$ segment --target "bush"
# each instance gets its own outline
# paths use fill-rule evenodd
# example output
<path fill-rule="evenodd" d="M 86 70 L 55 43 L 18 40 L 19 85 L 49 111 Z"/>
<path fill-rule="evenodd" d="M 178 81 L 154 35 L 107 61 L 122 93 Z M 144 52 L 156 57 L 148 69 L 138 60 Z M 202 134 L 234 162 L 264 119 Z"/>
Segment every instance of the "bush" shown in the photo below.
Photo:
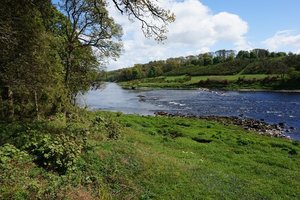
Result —
<path fill-rule="evenodd" d="M 121 132 L 121 128 L 122 126 L 116 121 L 110 117 L 106 117 L 106 118 L 98 116 L 97 116 L 94 121 L 94 125 L 98 126 L 98 129 L 103 129 L 107 133 L 107 137 L 110 139 L 118 139 L 120 136 Z M 117 115 L 118 117 L 118 114 Z"/>
<path fill-rule="evenodd" d="M 290 68 L 288 71 L 288 77 L 293 80 L 295 80 L 300 79 L 300 72 L 295 70 L 294 68 Z"/>
<path fill-rule="evenodd" d="M 69 136 L 63 134 L 55 136 L 55 137 L 49 134 L 41 134 L 40 136 L 34 137 L 32 139 L 24 148 L 31 154 L 35 157 L 35 161 L 38 165 L 43 167 L 49 170 L 57 171 L 58 173 L 63 174 L 72 167 L 74 163 L 81 153 L 84 146 L 84 141 L 76 139 L 75 137 Z"/>
<path fill-rule="evenodd" d="M 0 148 L 0 167 L 2 168 L 7 166 L 7 164 L 13 160 L 16 160 L 20 162 L 27 162 L 31 161 L 31 159 L 29 155 L 25 152 L 18 149 L 14 146 L 10 144 L 6 144 L 1 147 Z"/>
<path fill-rule="evenodd" d="M 71 123 L 67 126 L 63 126 L 64 123 L 56 123 L 51 121 L 46 123 L 42 122 L 35 122 L 30 124 L 12 123 L 2 127 L 0 127 L 1 145 L 8 143 L 32 155 L 34 162 L 48 170 L 56 171 L 61 174 L 65 173 L 71 167 L 86 145 L 87 134 L 88 132 L 85 128 L 75 123 Z"/>

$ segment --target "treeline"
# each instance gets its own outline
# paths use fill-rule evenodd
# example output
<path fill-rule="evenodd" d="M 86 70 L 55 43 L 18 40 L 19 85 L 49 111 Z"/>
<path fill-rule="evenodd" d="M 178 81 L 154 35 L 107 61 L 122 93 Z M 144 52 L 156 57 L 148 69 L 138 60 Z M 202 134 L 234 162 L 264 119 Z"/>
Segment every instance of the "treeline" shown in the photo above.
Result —
<path fill-rule="evenodd" d="M 237 53 L 233 50 L 220 50 L 213 52 L 206 53 L 193 56 L 170 58 L 166 60 L 152 61 L 146 64 L 137 64 L 132 67 L 114 71 L 108 73 L 108 80 L 113 81 L 126 81 L 144 78 L 156 77 L 163 75 L 167 76 L 186 75 L 194 76 L 197 75 L 232 75 L 240 73 L 245 74 L 277 74 L 284 75 L 288 73 L 295 76 L 299 75 L 300 67 L 300 55 L 291 53 L 279 52 L 270 52 L 265 49 L 254 49 L 250 51 L 240 51 Z"/>
<path fill-rule="evenodd" d="M 92 1 L 61 1 L 59 6 L 55 7 L 50 0 L 2 0 L 0 8 L 0 44 L 1 48 L 0 55 L 0 118 L 5 119 L 28 118 L 50 115 L 57 112 L 65 112 L 72 107 L 76 94 L 81 91 L 85 91 L 89 89 L 92 83 L 96 80 L 99 69 L 99 62 L 94 53 L 92 47 L 97 46 L 96 41 L 100 37 L 107 40 L 106 47 L 101 50 L 105 51 L 109 51 L 109 55 L 117 55 L 119 51 L 119 43 L 110 41 L 115 37 L 119 38 L 121 32 L 119 27 L 113 21 L 105 10 L 97 11 L 91 5 Z M 106 23 L 107 29 L 100 28 L 105 34 L 97 34 L 98 29 L 90 29 L 97 26 L 100 20 Z"/>

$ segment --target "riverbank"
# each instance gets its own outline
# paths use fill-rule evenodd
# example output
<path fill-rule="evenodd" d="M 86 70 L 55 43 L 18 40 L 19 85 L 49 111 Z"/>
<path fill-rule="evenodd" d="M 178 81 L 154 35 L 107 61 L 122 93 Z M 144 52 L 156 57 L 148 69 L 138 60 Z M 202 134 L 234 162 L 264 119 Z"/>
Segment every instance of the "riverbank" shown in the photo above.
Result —
<path fill-rule="evenodd" d="M 257 134 L 254 130 L 245 130 L 241 127 L 220 120 L 179 117 L 126 115 L 121 113 L 101 112 L 89 112 L 82 110 L 67 116 L 58 115 L 42 121 L 26 123 L 0 123 L 1 146 L 0 151 L 0 168 L 1 172 L 0 187 L 0 199 L 33 199 L 37 198 L 46 199 L 191 199 L 199 198 L 204 199 L 240 199 L 248 197 L 252 199 L 298 199 L 300 192 L 299 184 L 300 180 L 300 146 L 299 142 Z M 66 166 L 66 171 L 59 166 Z M 43 157 L 44 162 L 40 162 Z"/>
<path fill-rule="evenodd" d="M 123 84 L 121 83 L 120 85 L 123 89 L 128 90 L 140 90 L 144 91 L 157 90 L 192 90 L 211 91 L 215 91 L 213 90 L 219 91 L 217 90 L 224 91 L 229 91 L 248 92 L 269 92 L 288 93 L 300 93 L 300 90 L 298 89 L 293 90 L 275 89 L 276 90 L 268 89 L 232 89 L 216 88 L 190 87 L 158 87 L 148 86 L 150 87 L 145 86 L 141 86 L 141 87 L 133 85 L 129 85 Z"/>
<path fill-rule="evenodd" d="M 263 135 L 273 137 L 291 139 L 290 137 L 285 135 L 286 132 L 290 132 L 294 130 L 296 128 L 292 127 L 286 127 L 284 123 L 274 124 L 269 124 L 265 122 L 264 123 L 264 119 L 258 120 L 242 117 L 244 116 L 239 117 L 235 117 L 233 116 L 229 117 L 225 116 L 200 116 L 189 114 L 171 113 L 159 111 L 160 112 L 154 112 L 156 116 L 177 117 L 187 118 L 192 119 L 198 119 L 212 121 L 220 123 L 226 126 L 230 124 L 238 126 L 248 131 L 253 131 L 261 135 Z"/>

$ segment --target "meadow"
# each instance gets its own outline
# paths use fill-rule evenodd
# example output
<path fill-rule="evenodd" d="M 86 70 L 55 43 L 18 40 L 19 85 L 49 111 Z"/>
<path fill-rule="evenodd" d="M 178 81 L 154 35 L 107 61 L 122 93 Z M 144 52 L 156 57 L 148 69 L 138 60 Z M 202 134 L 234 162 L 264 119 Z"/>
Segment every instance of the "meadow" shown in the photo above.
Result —
<path fill-rule="evenodd" d="M 60 115 L 45 122 L 0 124 L 1 145 L 0 152 L 1 157 L 0 164 L 1 173 L 0 184 L 0 199 L 298 199 L 300 195 L 300 154 L 300 143 L 295 141 L 259 135 L 255 132 L 247 131 L 240 127 L 211 121 L 174 117 L 125 115 L 121 113 L 80 111 L 77 115 L 66 118 Z M 33 143 L 24 143 L 25 132 Z M 65 138 L 61 140 L 49 140 L 54 134 L 56 138 Z M 43 158 L 45 163 L 41 163 L 39 158 Z"/>
<path fill-rule="evenodd" d="M 284 89 L 296 89 L 295 84 L 291 85 L 290 83 L 286 84 L 286 82 L 279 75 L 259 74 L 239 74 L 235 75 L 220 75 L 198 76 L 189 76 L 185 75 L 175 76 L 161 76 L 153 78 L 147 78 L 129 81 L 119 83 L 125 88 L 149 87 L 152 88 L 173 88 L 178 89 L 193 88 L 199 88 L 222 89 L 228 90 L 249 89 L 265 89 L 269 90 Z"/>

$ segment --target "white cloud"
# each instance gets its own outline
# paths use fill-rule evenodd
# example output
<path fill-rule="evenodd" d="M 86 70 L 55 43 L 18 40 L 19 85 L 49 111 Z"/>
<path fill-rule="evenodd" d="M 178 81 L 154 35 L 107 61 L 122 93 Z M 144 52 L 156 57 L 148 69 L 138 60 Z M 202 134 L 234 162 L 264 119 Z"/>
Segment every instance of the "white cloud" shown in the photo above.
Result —
<path fill-rule="evenodd" d="M 280 31 L 278 32 L 273 36 L 263 41 L 263 43 L 266 47 L 267 48 L 272 51 L 279 51 L 277 50 L 286 51 L 291 51 L 299 53 L 300 51 L 300 34 L 294 34 L 294 32 L 290 30 L 286 30 L 284 31 Z"/>
<path fill-rule="evenodd" d="M 250 45 L 246 40 L 245 36 L 248 31 L 248 27 L 247 22 L 244 21 L 237 15 L 226 12 L 222 12 L 215 14 L 206 6 L 197 0 L 187 0 L 178 2 L 174 0 L 166 1 L 164 0 L 161 5 L 175 13 L 176 17 L 176 21 L 172 24 L 169 27 L 168 39 L 162 43 L 158 43 L 152 39 L 145 38 L 138 22 L 132 23 L 124 16 L 120 15 L 112 6 L 111 10 L 111 14 L 115 19 L 123 28 L 124 35 L 123 37 L 124 51 L 122 56 L 116 61 L 111 61 L 108 67 L 109 70 L 131 66 L 136 63 L 144 63 L 153 60 L 165 59 L 171 57 L 184 56 L 192 54 L 196 54 L 208 51 L 219 42 L 224 42 L 231 43 L 233 49 L 249 49 Z"/>

